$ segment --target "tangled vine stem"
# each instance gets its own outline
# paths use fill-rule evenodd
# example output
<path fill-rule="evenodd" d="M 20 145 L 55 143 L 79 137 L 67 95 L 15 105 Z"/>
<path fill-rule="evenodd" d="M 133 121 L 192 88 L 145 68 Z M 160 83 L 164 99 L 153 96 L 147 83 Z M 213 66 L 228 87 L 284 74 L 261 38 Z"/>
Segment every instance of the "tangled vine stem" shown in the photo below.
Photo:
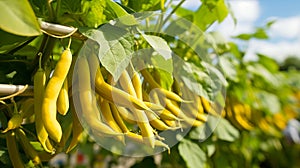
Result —
<path fill-rule="evenodd" d="M 56 24 L 50 23 L 43 21 L 41 21 L 40 24 L 42 31 L 46 33 L 47 34 L 49 34 L 57 36 L 67 36 L 71 34 L 71 36 L 77 39 L 83 40 L 87 40 L 87 37 L 86 37 L 82 34 L 77 31 L 76 32 L 77 28 L 67 26 Z"/>
<path fill-rule="evenodd" d="M 23 90 L 25 90 L 16 96 L 33 96 L 33 86 L 23 85 L 18 85 L 4 84 L 0 84 L 0 96 L 3 95 L 11 95 L 19 92 Z M 27 88 L 25 87 L 28 86 Z"/>

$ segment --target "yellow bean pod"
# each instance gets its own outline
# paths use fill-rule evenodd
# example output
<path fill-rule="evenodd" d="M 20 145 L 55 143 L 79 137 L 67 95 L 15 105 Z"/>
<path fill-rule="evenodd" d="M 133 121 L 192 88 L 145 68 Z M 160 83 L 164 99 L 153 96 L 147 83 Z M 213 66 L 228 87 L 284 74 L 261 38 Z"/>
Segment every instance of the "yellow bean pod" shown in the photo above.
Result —
<path fill-rule="evenodd" d="M 116 122 L 120 128 L 123 132 L 124 133 L 130 132 L 129 131 L 120 114 L 116 106 L 114 106 L 116 105 L 112 103 L 108 104 L 110 105 L 111 111 Z"/>
<path fill-rule="evenodd" d="M 170 111 L 165 108 L 161 110 L 155 110 L 155 111 L 159 117 L 160 117 L 165 120 L 179 120 L 177 121 L 182 120 L 180 119 L 176 116 L 170 112 Z M 161 103 L 159 99 L 158 94 L 155 92 L 153 92 L 151 96 L 151 100 L 152 100 L 154 104 L 159 104 Z M 144 91 L 144 95 L 146 95 L 147 99 L 150 100 L 149 95 L 145 92 Z M 159 105 L 163 107 L 164 106 L 165 106 L 165 104 L 163 105 Z"/>
<path fill-rule="evenodd" d="M 62 115 L 66 115 L 69 109 L 69 103 L 68 86 L 68 82 L 67 78 L 64 82 L 62 87 L 58 96 L 57 103 L 57 111 Z"/>
<path fill-rule="evenodd" d="M 141 72 L 145 80 L 149 83 L 151 88 L 153 89 L 155 88 L 157 92 L 161 95 L 163 95 L 172 100 L 179 102 L 191 102 L 189 101 L 183 100 L 180 96 L 176 94 L 161 87 L 153 78 L 149 72 L 145 69 L 141 70 Z"/>
<path fill-rule="evenodd" d="M 24 168 L 25 166 L 20 156 L 20 152 L 19 152 L 16 140 L 16 136 L 14 132 L 12 131 L 10 131 L 6 133 L 6 142 L 8 150 L 9 157 L 11 162 L 13 166 L 13 167 L 18 168 Z"/>
<path fill-rule="evenodd" d="M 233 116 L 240 126 L 241 126 L 245 129 L 248 130 L 252 130 L 254 128 L 253 124 L 249 121 L 247 119 L 244 115 L 244 108 L 241 104 L 241 107 L 239 104 L 235 104 L 233 105 L 232 106 L 232 111 L 234 115 Z"/>
<path fill-rule="evenodd" d="M 130 77 L 127 71 L 125 70 L 124 70 L 121 75 L 119 81 L 121 86 L 124 90 L 124 91 L 128 93 L 139 100 L 143 101 L 143 98 L 141 94 L 140 97 L 137 97 L 137 95 L 135 91 L 136 88 L 134 88 L 133 84 L 130 79 Z M 153 104 L 149 102 L 143 102 L 148 108 L 156 110 L 160 110 L 164 108 L 158 105 L 154 104 Z M 156 118 L 160 118 L 151 110 L 146 110 L 146 112 L 149 112 L 156 116 Z M 141 89 L 141 83 L 139 84 L 137 84 L 139 88 Z M 138 91 L 141 92 L 143 91 Z"/>
<path fill-rule="evenodd" d="M 145 142 L 151 146 L 153 149 L 155 145 L 155 137 L 153 131 L 153 129 L 149 122 L 149 118 L 148 120 L 146 113 L 144 111 L 136 109 L 137 108 L 132 108 L 131 111 L 132 111 L 134 116 L 136 119 L 137 124 L 141 131 L 141 133 Z"/>
<path fill-rule="evenodd" d="M 142 110 L 147 110 L 151 111 L 151 109 L 144 104 L 143 101 L 142 101 L 123 91 L 106 83 L 104 80 L 100 70 L 100 68 L 98 68 L 96 72 L 95 80 L 95 88 L 97 93 L 102 97 L 109 101 L 118 105 L 130 108 L 134 107 Z"/>
<path fill-rule="evenodd" d="M 66 120 L 68 121 L 64 121 L 63 125 L 62 123 L 63 134 L 61 139 L 59 143 L 56 144 L 56 152 L 59 153 L 63 151 L 65 147 L 68 140 L 71 136 L 73 126 L 73 122 Z"/>
<path fill-rule="evenodd" d="M 45 128 L 44 123 L 42 120 L 42 107 L 44 94 L 45 90 L 46 78 L 45 71 L 41 68 L 39 68 L 35 74 L 34 77 L 34 106 L 35 122 L 35 126 L 38 139 L 41 144 L 46 152 L 53 153 L 53 148 L 51 147 L 52 148 L 47 147 L 46 142 L 47 140 L 48 142 L 48 133 Z"/>
<path fill-rule="evenodd" d="M 166 106 L 166 108 L 170 111 L 176 116 L 182 119 L 184 122 L 185 123 L 189 126 L 193 126 L 195 127 L 200 126 L 204 124 L 204 122 L 200 121 L 197 120 L 189 117 L 184 114 L 180 109 L 181 108 L 179 108 L 170 101 L 172 100 L 166 99 L 162 100 L 165 102 Z"/>
<path fill-rule="evenodd" d="M 68 153 L 73 149 L 74 149 L 81 139 L 82 137 L 82 133 L 83 135 L 84 130 L 80 122 L 76 113 L 75 108 L 73 102 L 74 101 L 72 101 L 71 105 L 70 110 L 72 114 L 72 120 L 73 124 L 72 131 L 72 138 L 70 143 L 66 151 L 66 153 Z M 73 100 L 76 96 L 77 99 L 78 97 L 78 93 L 74 95 L 73 96 Z M 80 108 L 81 110 L 81 107 Z"/>
<path fill-rule="evenodd" d="M 34 113 L 34 98 L 28 98 L 23 102 L 22 103 L 22 104 L 20 108 L 20 113 L 22 116 L 22 118 L 26 118 L 31 117 Z"/>
<path fill-rule="evenodd" d="M 151 113 L 147 113 L 147 115 L 149 119 L 150 124 L 154 127 L 152 128 L 154 128 L 161 131 L 168 130 L 175 130 L 180 128 L 178 127 L 170 127 L 165 123 L 161 120 L 157 118 L 153 117 L 155 116 L 150 116 L 152 115 Z"/>
<path fill-rule="evenodd" d="M 201 100 L 202 104 L 203 107 L 206 112 L 216 116 L 220 116 L 220 114 L 218 114 L 212 105 L 212 103 L 208 100 L 201 96 Z"/>
<path fill-rule="evenodd" d="M 153 131 L 153 129 L 150 123 L 145 111 L 136 109 L 131 107 L 130 110 L 132 111 L 137 123 L 137 124 L 141 131 L 141 133 L 145 142 L 151 146 L 153 149 L 155 145 L 155 137 Z M 131 82 L 129 75 L 126 70 L 124 70 L 121 75 L 119 80 L 122 88 L 135 98 L 137 99 L 142 101 L 142 96 L 140 98 L 137 98 L 137 96 L 135 92 L 135 90 Z M 153 112 L 155 115 L 154 117 L 156 118 L 157 117 L 155 113 Z"/>
<path fill-rule="evenodd" d="M 136 120 L 132 113 L 125 108 L 124 107 L 116 106 L 117 109 L 121 117 L 127 122 L 131 124 L 136 124 Z"/>
<path fill-rule="evenodd" d="M 143 99 L 142 87 L 142 83 L 139 76 L 138 72 L 137 72 L 134 70 L 133 69 L 134 73 L 133 76 L 131 80 L 132 80 L 132 82 L 137 98 L 141 100 Z"/>
<path fill-rule="evenodd" d="M 77 60 L 78 70 L 78 77 L 79 75 L 78 85 L 80 90 L 79 94 L 80 106 L 85 108 L 83 109 L 82 110 L 83 116 L 89 125 L 92 129 L 92 131 L 106 135 L 108 135 L 113 136 L 111 135 L 117 136 L 115 135 L 123 136 L 123 133 L 118 133 L 113 130 L 107 125 L 100 120 L 100 113 L 97 104 L 96 98 L 91 89 L 90 76 L 89 66 L 87 61 L 85 57 L 81 57 Z"/>
<path fill-rule="evenodd" d="M 121 74 L 119 80 L 120 84 L 123 89 L 124 90 L 128 93 L 134 97 L 137 97 L 137 95 L 134 87 L 132 83 L 131 82 L 130 76 L 129 75 L 127 71 L 125 69 Z M 139 97 L 138 99 L 140 99 Z"/>
<path fill-rule="evenodd" d="M 18 129 L 17 128 L 16 133 L 19 138 L 19 141 L 26 155 L 32 160 L 35 165 L 37 165 L 41 164 L 41 161 L 36 150 L 34 148 L 30 143 L 24 131 L 20 129 Z"/>
<path fill-rule="evenodd" d="M 144 141 L 144 137 L 135 133 L 129 132 L 126 134 L 125 135 L 126 137 L 136 142 L 144 144 L 148 144 Z M 170 149 L 168 145 L 159 140 L 154 140 L 154 146 L 166 148 L 168 151 L 168 153 L 170 153 Z"/>
<path fill-rule="evenodd" d="M 108 101 L 102 98 L 100 100 L 100 107 L 101 113 L 104 119 L 104 120 L 108 125 L 109 126 L 116 132 L 122 133 L 123 132 L 115 120 L 112 114 L 112 112 L 109 105 Z M 116 139 L 120 141 L 124 144 L 125 144 L 125 140 L 123 136 L 117 136 Z"/>
<path fill-rule="evenodd" d="M 56 142 L 60 141 L 62 137 L 62 129 L 59 123 L 56 118 L 56 102 L 60 91 L 67 76 L 72 60 L 72 54 L 69 48 L 68 48 L 66 49 L 65 49 L 55 67 L 53 74 L 46 87 L 43 101 L 42 106 L 42 120 L 47 131 L 51 139 L 52 139 Z"/>
<path fill-rule="evenodd" d="M 4 133 L 5 133 L 10 130 L 15 129 L 19 127 L 20 127 L 21 123 L 22 123 L 23 119 L 22 115 L 19 113 L 14 113 L 12 117 L 10 119 L 7 124 L 7 128 L 1 132 Z"/>

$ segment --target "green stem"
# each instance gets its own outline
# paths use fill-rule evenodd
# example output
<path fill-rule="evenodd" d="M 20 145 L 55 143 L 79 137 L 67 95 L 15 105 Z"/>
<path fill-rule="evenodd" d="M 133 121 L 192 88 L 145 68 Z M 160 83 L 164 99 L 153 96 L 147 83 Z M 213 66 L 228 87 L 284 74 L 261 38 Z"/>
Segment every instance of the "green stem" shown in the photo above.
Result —
<path fill-rule="evenodd" d="M 3 128 L 6 128 L 7 126 L 7 116 L 6 116 L 4 111 L 6 110 L 1 110 L 0 113 L 0 121 Z M 0 134 L 0 135 L 4 135 L 5 134 Z"/>
<path fill-rule="evenodd" d="M 43 53 L 42 62 L 42 66 L 43 68 L 47 60 L 49 60 L 51 54 L 55 44 L 56 40 L 56 38 L 50 37 L 49 37 L 47 41 L 46 46 Z"/>
<path fill-rule="evenodd" d="M 163 25 L 162 22 L 163 24 L 163 16 L 165 15 L 163 15 L 165 11 L 165 10 L 161 8 L 161 15 L 160 15 L 156 25 L 155 32 L 157 32 L 153 34 L 155 35 L 159 35 L 156 33 L 160 32 L 161 29 Z M 172 0 L 170 0 L 168 6 L 167 4 L 168 8 L 170 4 L 171 4 Z"/>
<path fill-rule="evenodd" d="M 33 73 L 34 75 L 37 69 L 36 67 L 38 66 L 39 62 L 40 59 L 38 54 L 41 53 L 43 53 L 44 50 L 48 39 L 48 36 L 46 35 L 44 35 L 40 46 L 39 50 L 36 55 L 33 61 L 32 65 L 31 70 Z"/>
<path fill-rule="evenodd" d="M 56 39 L 47 35 L 45 35 L 40 47 L 39 51 L 38 51 L 36 56 L 33 62 L 32 69 L 31 67 L 32 75 L 33 76 L 37 70 L 39 66 L 39 62 L 40 57 L 39 54 L 42 53 L 42 56 L 41 67 L 44 67 L 46 61 L 49 59 L 55 44 L 56 40 Z"/>
<path fill-rule="evenodd" d="M 166 25 L 166 23 L 175 12 L 186 0 L 181 0 L 179 3 L 171 12 L 164 20 L 162 23 L 161 28 L 165 23 Z"/>
<path fill-rule="evenodd" d="M 49 17 L 50 21 L 54 21 L 55 17 L 54 16 L 53 9 L 51 5 L 51 0 L 47 0 L 47 8 L 49 12 Z"/>
<path fill-rule="evenodd" d="M 26 41 L 20 45 L 8 52 L 8 54 L 11 54 L 12 55 L 16 52 L 24 47 L 35 39 L 37 37 L 32 37 L 30 38 Z"/>
<path fill-rule="evenodd" d="M 157 33 L 160 32 L 163 25 L 163 20 L 164 16 L 162 12 L 161 15 L 159 17 L 156 30 Z"/>
<path fill-rule="evenodd" d="M 32 132 L 26 128 L 22 126 L 19 127 L 26 133 L 30 134 L 30 136 L 31 136 L 35 139 L 37 139 L 37 136 Z"/>
<path fill-rule="evenodd" d="M 55 17 L 55 19 L 56 21 L 58 16 L 59 18 L 59 11 L 61 7 L 61 0 L 57 0 L 56 12 Z"/>

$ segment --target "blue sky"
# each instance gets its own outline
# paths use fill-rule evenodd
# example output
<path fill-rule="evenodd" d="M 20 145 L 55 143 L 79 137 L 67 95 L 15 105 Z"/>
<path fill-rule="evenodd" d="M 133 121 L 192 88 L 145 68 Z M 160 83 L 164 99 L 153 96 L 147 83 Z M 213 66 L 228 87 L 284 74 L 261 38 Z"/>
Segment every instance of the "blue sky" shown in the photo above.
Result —
<path fill-rule="evenodd" d="M 263 26 L 269 19 L 276 19 L 276 21 L 268 32 L 271 40 L 251 40 L 246 45 L 246 59 L 256 59 L 256 53 L 260 53 L 265 54 L 275 59 L 280 62 L 284 60 L 289 55 L 294 55 L 300 57 L 300 0 L 226 0 L 230 5 L 233 12 L 238 20 L 238 24 L 234 25 L 232 18 L 228 17 L 223 23 L 213 25 L 210 30 L 218 30 L 229 40 L 232 35 L 236 35 L 242 33 L 250 33 L 255 30 L 255 27 Z M 200 0 L 187 0 L 182 6 L 187 8 L 192 9 L 200 5 Z"/>
<path fill-rule="evenodd" d="M 291 16 L 300 15 L 300 9 L 299 11 L 300 5 L 300 1 L 298 0 L 260 0 L 259 2 L 261 10 L 261 19 L 271 16 L 287 17 Z"/>

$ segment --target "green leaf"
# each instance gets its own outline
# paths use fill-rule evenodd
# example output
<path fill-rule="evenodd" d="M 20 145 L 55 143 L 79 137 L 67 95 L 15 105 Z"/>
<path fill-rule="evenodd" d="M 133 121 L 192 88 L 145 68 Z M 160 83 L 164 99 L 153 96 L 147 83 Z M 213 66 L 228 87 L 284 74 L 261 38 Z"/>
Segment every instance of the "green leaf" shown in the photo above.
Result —
<path fill-rule="evenodd" d="M 226 141 L 232 142 L 239 138 L 239 131 L 233 126 L 225 119 L 220 117 L 210 116 L 209 115 L 208 120 L 205 125 L 198 127 L 192 130 L 189 134 L 189 136 L 191 139 L 200 140 L 202 141 L 206 139 L 213 133 L 218 139 Z"/>
<path fill-rule="evenodd" d="M 170 90 L 171 90 L 173 82 L 173 78 L 172 74 L 161 69 L 157 69 L 158 68 L 154 69 L 154 70 L 153 74 L 155 78 L 157 83 L 159 83 L 160 86 L 165 89 Z"/>
<path fill-rule="evenodd" d="M 160 85 L 164 88 L 168 90 L 170 90 L 173 83 L 173 79 L 172 75 L 173 71 L 173 63 L 172 59 L 165 60 L 161 55 L 155 55 L 151 56 L 151 61 L 153 65 L 155 68 L 155 72 L 158 73 L 159 77 L 160 80 L 158 81 Z"/>
<path fill-rule="evenodd" d="M 202 60 L 201 64 L 204 68 L 205 67 L 208 72 L 208 74 L 212 79 L 215 83 L 217 82 L 223 85 L 223 86 L 227 86 L 228 84 L 228 83 L 225 78 L 223 74 L 216 68 L 214 66 L 203 61 Z"/>
<path fill-rule="evenodd" d="M 44 151 L 44 149 L 40 142 L 38 141 L 30 141 L 30 143 L 33 147 L 35 150 L 40 151 Z"/>
<path fill-rule="evenodd" d="M 236 38 L 247 41 L 253 38 L 260 39 L 267 39 L 269 38 L 267 34 L 265 29 L 263 28 L 257 28 L 255 32 L 253 33 L 246 33 L 240 34 L 236 36 L 233 37 Z"/>
<path fill-rule="evenodd" d="M 202 96 L 207 99 L 210 100 L 210 99 L 207 92 L 206 91 L 201 84 L 201 83 L 198 82 L 194 80 L 183 75 L 182 74 L 181 78 L 185 85 L 186 86 L 192 91 L 197 94 L 197 95 Z"/>
<path fill-rule="evenodd" d="M 222 152 L 218 153 L 213 157 L 214 165 L 217 168 L 231 168 L 234 166 L 230 165 L 230 157 L 234 157 L 233 155 L 231 156 L 226 155 L 226 153 L 220 153 Z"/>
<path fill-rule="evenodd" d="M 236 43 L 230 42 L 228 44 L 230 47 L 230 51 L 236 58 L 241 59 L 242 58 L 242 54 L 240 50 L 239 49 L 238 45 Z"/>
<path fill-rule="evenodd" d="M 259 39 L 268 39 L 269 38 L 265 30 L 266 29 L 261 28 L 257 28 L 256 32 L 253 34 L 253 37 Z"/>
<path fill-rule="evenodd" d="M 82 11 L 82 0 L 61 0 L 61 13 L 77 14 L 81 13 Z"/>
<path fill-rule="evenodd" d="M 269 93 L 265 91 L 257 91 L 255 94 L 255 98 L 257 99 L 259 107 L 259 109 L 266 111 L 270 113 L 274 114 L 280 111 L 281 109 L 281 105 L 279 99 L 275 94 Z"/>
<path fill-rule="evenodd" d="M 151 35 L 147 35 L 143 33 L 140 34 L 144 37 L 144 38 L 151 46 L 156 52 L 162 56 L 163 56 L 164 59 L 167 60 L 172 58 L 172 52 L 169 46 L 166 41 L 162 38 L 157 36 Z"/>
<path fill-rule="evenodd" d="M 106 6 L 106 1 L 104 0 L 99 0 L 97 1 L 85 1 L 83 5 L 83 13 L 80 17 L 80 18 L 84 23 L 85 25 L 89 27 L 96 28 L 100 25 L 106 22 L 106 15 L 103 14 Z"/>
<path fill-rule="evenodd" d="M 10 160 L 9 156 L 8 151 L 1 151 L 0 162 L 1 163 L 5 164 L 7 167 L 12 166 Z"/>
<path fill-rule="evenodd" d="M 29 0 L 29 1 L 31 5 L 33 10 L 37 17 L 44 18 L 49 17 L 49 12 L 47 6 L 47 0 Z"/>
<path fill-rule="evenodd" d="M 300 79 L 299 81 L 300 77 L 300 73 L 297 71 L 290 71 L 286 78 L 285 79 L 287 84 L 295 88 L 300 89 Z"/>
<path fill-rule="evenodd" d="M 28 59 L 34 59 L 35 56 L 38 51 L 39 50 L 35 47 L 30 45 L 28 45 L 26 46 L 14 53 L 16 55 L 24 56 Z"/>
<path fill-rule="evenodd" d="M 242 33 L 244 34 L 240 34 L 236 36 L 233 37 L 236 38 L 243 40 L 247 40 L 251 39 L 252 35 L 253 34 L 248 34 Z"/>
<path fill-rule="evenodd" d="M 215 12 L 216 14 L 217 19 L 219 23 L 223 21 L 227 16 L 229 12 L 224 0 L 219 0 L 216 4 L 215 8 L 212 9 L 212 12 Z"/>
<path fill-rule="evenodd" d="M 0 151 L 0 159 L 5 153 L 5 151 L 1 150 Z"/>
<path fill-rule="evenodd" d="M 229 59 L 229 58 L 222 56 L 223 57 L 219 57 L 219 64 L 222 70 L 226 77 L 234 81 L 238 81 L 239 80 L 237 76 L 237 70 L 235 66 Z"/>
<path fill-rule="evenodd" d="M 117 18 L 119 22 L 125 25 L 130 26 L 138 24 L 136 20 L 133 15 L 128 14 L 126 10 L 125 10 L 119 5 L 117 3 L 110 0 L 106 0 L 106 2 L 109 8 L 108 10 L 110 10 L 112 15 L 113 15 L 115 19 Z"/>
<path fill-rule="evenodd" d="M 195 143 L 189 140 L 186 140 L 186 139 L 179 143 L 178 149 L 181 156 L 184 160 L 185 161 L 188 168 L 199 168 L 204 167 L 205 162 L 206 164 L 207 158 L 205 152 L 203 152 L 201 148 Z"/>
<path fill-rule="evenodd" d="M 173 73 L 173 63 L 172 59 L 165 59 L 163 56 L 159 55 L 152 55 L 151 57 L 151 61 L 154 67 L 158 69 L 160 69 L 167 72 L 171 74 Z"/>
<path fill-rule="evenodd" d="M 206 144 L 207 152 L 208 157 L 210 157 L 215 153 L 216 149 L 216 147 L 214 143 L 209 143 L 211 144 Z"/>
<path fill-rule="evenodd" d="M 160 9 L 160 0 L 138 0 L 140 1 L 132 0 L 128 0 L 128 5 L 127 3 L 128 7 L 129 7 L 133 9 L 137 12 L 144 11 L 148 11 L 152 10 L 151 11 L 155 10 Z"/>
<path fill-rule="evenodd" d="M 239 131 L 226 120 L 226 119 L 219 117 L 210 116 L 207 122 L 210 127 L 213 128 L 215 127 L 215 130 L 213 130 L 214 134 L 218 137 L 218 139 L 226 141 L 232 142 L 239 138 Z M 217 126 L 217 127 L 214 126 L 218 125 Z"/>
<path fill-rule="evenodd" d="M 29 37 L 19 36 L 6 32 L 0 29 L 0 53 L 6 53 L 18 46 L 24 42 L 29 39 Z"/>
<path fill-rule="evenodd" d="M 270 27 L 275 23 L 276 23 L 277 20 L 273 18 L 274 19 L 269 20 L 265 25 L 266 29 L 272 28 Z"/>
<path fill-rule="evenodd" d="M 22 36 L 37 36 L 41 34 L 39 24 L 31 7 L 28 1 L 26 0 L 15 0 L 5 1 L 1 0 L 0 3 L 1 12 L 0 13 L 0 29 L 1 29 L 10 33 Z"/>
<path fill-rule="evenodd" d="M 266 68 L 272 73 L 276 73 L 277 72 L 279 68 L 278 64 L 274 59 L 269 57 L 262 54 L 257 54 L 259 58 L 258 62 L 264 66 Z M 300 64 L 300 61 L 299 62 Z"/>
<path fill-rule="evenodd" d="M 208 127 L 204 124 L 198 127 L 193 128 L 189 133 L 189 137 L 190 139 L 202 141 L 208 139 L 206 138 L 210 136 L 212 132 L 209 127 Z"/>
<path fill-rule="evenodd" d="M 194 19 L 194 23 L 202 30 L 205 31 L 207 27 L 209 27 L 212 23 L 216 21 L 218 19 L 214 16 L 216 15 L 211 14 L 211 13 L 208 8 L 204 5 L 201 5 L 199 9 L 195 12 L 195 16 L 198 16 L 196 17 L 198 18 Z"/>
<path fill-rule="evenodd" d="M 261 64 L 257 63 L 252 65 L 247 66 L 247 70 L 252 73 L 263 78 L 265 81 L 266 82 L 276 87 L 281 85 L 281 81 L 278 81 L 276 77 L 267 69 Z"/>
<path fill-rule="evenodd" d="M 206 0 L 194 14 L 194 22 L 200 29 L 204 31 L 205 30 L 212 24 L 216 21 L 221 22 L 226 18 L 229 12 L 228 11 L 227 7 L 224 2 L 224 0 Z"/>
<path fill-rule="evenodd" d="M 118 79 L 123 70 L 127 67 L 131 59 L 133 52 L 132 45 L 133 47 L 133 39 L 132 34 L 131 34 L 125 30 L 118 27 L 113 26 L 109 24 L 106 24 L 97 29 L 92 29 L 84 30 L 80 31 L 85 35 L 99 44 L 100 48 L 98 53 L 97 53 L 100 61 L 105 68 L 113 75 L 114 79 Z"/>
<path fill-rule="evenodd" d="M 178 35 L 182 34 L 187 31 L 191 29 L 192 26 L 197 27 L 193 25 L 192 24 L 189 20 L 188 20 L 184 18 L 180 17 L 181 18 L 178 18 L 172 21 L 168 26 L 165 31 L 166 34 L 173 35 Z"/>
<path fill-rule="evenodd" d="M 184 83 L 186 87 L 188 87 L 191 91 L 200 96 L 202 96 L 209 100 L 210 100 L 209 96 L 207 92 L 207 91 L 202 84 L 203 83 L 212 83 L 211 79 L 203 70 L 192 63 L 188 62 L 180 62 L 176 61 L 176 64 L 174 64 L 176 71 L 174 71 L 175 80 L 176 79 L 180 79 Z"/>
<path fill-rule="evenodd" d="M 193 22 L 194 16 L 194 11 L 184 8 L 180 7 L 175 11 L 177 12 L 175 12 L 177 16 L 182 17 L 192 22 Z M 175 7 L 174 5 L 173 8 Z"/>

